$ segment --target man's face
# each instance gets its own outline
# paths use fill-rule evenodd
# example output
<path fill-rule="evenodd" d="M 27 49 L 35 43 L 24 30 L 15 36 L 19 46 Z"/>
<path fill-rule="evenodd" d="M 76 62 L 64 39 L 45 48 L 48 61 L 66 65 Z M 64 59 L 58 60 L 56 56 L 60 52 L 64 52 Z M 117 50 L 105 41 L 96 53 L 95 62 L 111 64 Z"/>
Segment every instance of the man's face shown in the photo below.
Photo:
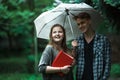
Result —
<path fill-rule="evenodd" d="M 84 33 L 88 30 L 91 23 L 90 19 L 83 19 L 77 18 L 76 20 L 79 30 L 83 33 Z"/>

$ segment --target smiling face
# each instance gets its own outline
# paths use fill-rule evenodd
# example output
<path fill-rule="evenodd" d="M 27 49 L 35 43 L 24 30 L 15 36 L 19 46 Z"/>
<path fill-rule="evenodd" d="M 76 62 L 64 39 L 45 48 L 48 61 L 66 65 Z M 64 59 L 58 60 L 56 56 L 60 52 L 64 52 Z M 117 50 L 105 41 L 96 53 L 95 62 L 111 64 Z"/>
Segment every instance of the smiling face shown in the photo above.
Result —
<path fill-rule="evenodd" d="M 90 19 L 85 19 L 77 18 L 76 21 L 78 25 L 79 30 L 83 33 L 87 32 L 90 27 L 91 23 Z"/>
<path fill-rule="evenodd" d="M 66 39 L 66 35 L 65 30 L 63 26 L 59 24 L 54 24 L 51 29 L 50 31 L 49 38 L 50 38 L 49 42 L 50 46 L 51 44 L 54 48 L 59 49 L 55 47 L 60 47 L 60 48 L 64 50 L 62 51 L 67 51 Z"/>
<path fill-rule="evenodd" d="M 90 14 L 86 13 L 87 12 L 83 12 L 79 13 L 76 17 L 75 15 L 74 18 L 76 21 L 78 25 L 79 30 L 83 33 L 85 33 L 91 29 L 91 18 Z"/>
<path fill-rule="evenodd" d="M 63 38 L 64 38 L 64 34 L 63 29 L 59 26 L 57 26 L 52 29 L 52 33 L 51 37 L 54 42 L 62 42 Z"/>

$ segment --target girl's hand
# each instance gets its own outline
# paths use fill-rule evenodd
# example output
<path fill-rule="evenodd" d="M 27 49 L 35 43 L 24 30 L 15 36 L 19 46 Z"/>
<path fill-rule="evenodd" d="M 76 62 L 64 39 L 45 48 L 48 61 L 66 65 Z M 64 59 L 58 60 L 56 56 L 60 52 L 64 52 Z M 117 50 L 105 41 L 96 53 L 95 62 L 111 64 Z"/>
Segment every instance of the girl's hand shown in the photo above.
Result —
<path fill-rule="evenodd" d="M 60 68 L 62 73 L 67 74 L 70 70 L 71 65 L 70 67 L 70 65 L 66 65 L 66 66 Z"/>

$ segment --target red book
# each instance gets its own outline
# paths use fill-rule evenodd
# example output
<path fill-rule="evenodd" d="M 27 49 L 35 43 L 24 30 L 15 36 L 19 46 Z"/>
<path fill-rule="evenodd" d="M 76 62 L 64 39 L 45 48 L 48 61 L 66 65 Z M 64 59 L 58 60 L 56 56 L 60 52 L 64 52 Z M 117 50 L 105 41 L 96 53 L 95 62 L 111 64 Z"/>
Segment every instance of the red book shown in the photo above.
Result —
<path fill-rule="evenodd" d="M 73 57 L 69 55 L 63 51 L 61 50 L 58 54 L 54 60 L 52 64 L 53 67 L 62 67 L 66 65 L 71 65 L 73 61 Z M 61 76 L 63 76 L 63 74 L 61 73 L 58 74 Z"/>

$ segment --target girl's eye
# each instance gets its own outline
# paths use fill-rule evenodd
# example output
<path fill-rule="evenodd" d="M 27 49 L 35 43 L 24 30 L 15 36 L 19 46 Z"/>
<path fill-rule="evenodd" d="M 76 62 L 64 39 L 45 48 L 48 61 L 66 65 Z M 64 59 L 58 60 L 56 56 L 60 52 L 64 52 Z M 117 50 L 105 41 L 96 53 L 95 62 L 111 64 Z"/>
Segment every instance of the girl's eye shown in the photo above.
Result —
<path fill-rule="evenodd" d="M 53 31 L 53 33 L 56 33 L 56 31 Z"/>
<path fill-rule="evenodd" d="M 59 31 L 59 33 L 64 33 L 61 31 Z"/>
<path fill-rule="evenodd" d="M 52 33 L 57 33 L 57 31 L 53 31 Z"/>
<path fill-rule="evenodd" d="M 63 33 L 63 31 L 58 31 L 58 33 Z M 57 31 L 53 31 L 53 33 L 57 33 Z"/>

